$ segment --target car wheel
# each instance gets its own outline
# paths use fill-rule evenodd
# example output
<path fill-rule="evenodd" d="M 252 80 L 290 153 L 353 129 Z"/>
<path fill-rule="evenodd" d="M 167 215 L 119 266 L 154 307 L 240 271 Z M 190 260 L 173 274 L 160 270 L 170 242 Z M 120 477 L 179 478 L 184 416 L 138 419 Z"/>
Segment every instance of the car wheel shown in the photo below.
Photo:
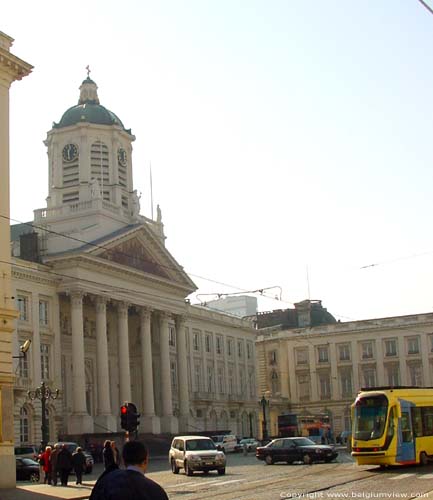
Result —
<path fill-rule="evenodd" d="M 218 469 L 218 474 L 221 475 L 225 475 L 226 471 L 226 469 L 224 468 L 220 469 Z"/>
<path fill-rule="evenodd" d="M 208 470 L 204 470 L 203 473 L 204 475 L 208 475 L 209 473 L 209 471 Z"/>
<path fill-rule="evenodd" d="M 303 463 L 308 465 L 312 465 L 313 462 L 311 456 L 309 454 L 305 454 L 303 457 Z"/>
<path fill-rule="evenodd" d="M 187 476 L 191 476 L 193 475 L 193 471 L 189 466 L 187 460 L 184 465 L 185 473 Z"/>
<path fill-rule="evenodd" d="M 174 459 L 172 459 L 171 462 L 171 469 L 174 474 L 178 474 L 179 472 L 179 467 L 176 466 L 176 463 Z"/>
<path fill-rule="evenodd" d="M 287 460 L 287 464 L 290 465 L 294 464 L 293 463 L 293 461 L 291 460 Z"/>
<path fill-rule="evenodd" d="M 91 474 L 93 469 L 91 468 L 93 467 L 90 467 L 86 469 L 85 473 L 87 474 Z"/>
<path fill-rule="evenodd" d="M 331 458 L 326 458 L 325 461 L 325 463 L 329 463 L 332 462 L 333 459 Z"/>
<path fill-rule="evenodd" d="M 37 473 L 32 473 L 29 478 L 30 481 L 34 483 L 38 483 L 39 481 L 39 474 Z"/>
<path fill-rule="evenodd" d="M 428 465 L 429 460 L 428 459 L 427 454 L 425 452 L 421 452 L 420 455 L 420 465 L 424 466 Z"/>
<path fill-rule="evenodd" d="M 268 465 L 272 465 L 274 463 L 273 459 L 271 455 L 267 455 L 265 459 L 266 464 Z"/>

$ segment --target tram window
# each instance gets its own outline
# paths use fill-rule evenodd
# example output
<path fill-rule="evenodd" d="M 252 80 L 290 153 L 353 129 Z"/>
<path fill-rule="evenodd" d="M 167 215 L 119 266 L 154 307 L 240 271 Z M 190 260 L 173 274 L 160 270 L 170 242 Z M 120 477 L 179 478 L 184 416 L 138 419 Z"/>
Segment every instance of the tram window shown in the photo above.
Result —
<path fill-rule="evenodd" d="M 402 437 L 402 441 L 405 442 L 410 442 L 413 440 L 412 435 L 412 433 L 410 425 L 410 418 L 409 413 L 405 412 L 402 412 L 401 421 Z"/>
<path fill-rule="evenodd" d="M 422 408 L 419 407 L 411 409 L 413 426 L 414 432 L 415 437 L 419 437 L 423 436 L 423 432 L 422 417 L 421 409 Z"/>
<path fill-rule="evenodd" d="M 423 407 L 421 408 L 422 412 L 423 434 L 423 435 L 428 436 L 429 436 L 433 435 L 433 407 Z"/>
<path fill-rule="evenodd" d="M 388 421 L 387 438 L 392 438 L 394 434 L 394 407 L 392 407 L 390 411 Z"/>

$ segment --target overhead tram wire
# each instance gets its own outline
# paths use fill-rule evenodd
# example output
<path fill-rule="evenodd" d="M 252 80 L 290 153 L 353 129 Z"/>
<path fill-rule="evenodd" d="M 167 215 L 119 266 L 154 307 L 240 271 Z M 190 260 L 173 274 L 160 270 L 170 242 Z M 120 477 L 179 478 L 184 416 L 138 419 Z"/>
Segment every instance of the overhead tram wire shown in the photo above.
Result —
<path fill-rule="evenodd" d="M 0 217 L 10 221 L 14 222 L 52 234 L 87 245 L 110 252 L 114 251 L 113 249 L 102 245 L 84 240 L 39 226 L 29 222 L 25 222 L 0 214 Z M 220 285 L 235 289 L 242 291 L 242 288 L 198 275 L 193 273 L 186 273 L 190 276 Z M 135 256 L 123 251 L 115 250 L 116 254 L 125 256 L 129 258 L 133 258 L 147 264 L 154 264 L 156 263 L 139 256 Z M 178 271 L 178 268 L 158 263 L 157 265 L 162 268 L 174 271 Z"/>

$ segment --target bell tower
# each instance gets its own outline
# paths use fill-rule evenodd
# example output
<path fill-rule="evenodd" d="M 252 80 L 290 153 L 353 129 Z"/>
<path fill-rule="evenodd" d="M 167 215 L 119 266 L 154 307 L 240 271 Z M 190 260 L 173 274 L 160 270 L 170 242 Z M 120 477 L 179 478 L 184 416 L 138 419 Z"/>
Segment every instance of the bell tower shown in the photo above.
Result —
<path fill-rule="evenodd" d="M 53 232 L 44 234 L 41 243 L 42 254 L 53 254 L 81 246 L 80 242 L 54 234 L 54 232 L 68 235 L 82 241 L 93 241 L 128 225 L 136 223 L 150 223 L 163 240 L 162 223 L 152 221 L 140 215 L 140 197 L 133 187 L 132 166 L 132 144 L 135 138 L 130 129 L 126 129 L 117 115 L 100 104 L 97 85 L 90 77 L 90 69 L 88 75 L 79 88 L 80 92 L 78 104 L 66 110 L 58 123 L 54 123 L 44 142 L 47 147 L 49 170 L 49 182 L 46 208 L 35 210 L 35 222 L 37 226 L 48 227 Z"/>

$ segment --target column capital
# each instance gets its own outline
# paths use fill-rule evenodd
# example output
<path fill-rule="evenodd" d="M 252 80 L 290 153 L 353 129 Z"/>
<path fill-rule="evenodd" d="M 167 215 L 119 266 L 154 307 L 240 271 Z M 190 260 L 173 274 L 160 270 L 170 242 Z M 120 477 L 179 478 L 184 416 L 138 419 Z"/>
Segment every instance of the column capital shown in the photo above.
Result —
<path fill-rule="evenodd" d="M 106 311 L 106 306 L 109 299 L 103 296 L 96 296 L 94 300 L 96 312 L 101 313 Z"/>
<path fill-rule="evenodd" d="M 68 292 L 69 297 L 70 295 L 71 301 L 71 305 L 74 307 L 78 307 L 82 306 L 83 296 L 84 298 L 85 294 L 82 290 L 76 289 L 78 290 L 72 290 Z"/>
<path fill-rule="evenodd" d="M 175 316 L 176 327 L 179 328 L 185 326 L 185 324 L 187 320 L 187 315 L 185 314 L 180 314 Z"/>
<path fill-rule="evenodd" d="M 139 313 L 141 320 L 146 320 L 150 319 L 153 309 L 152 308 L 147 306 L 144 306 L 139 308 Z"/>
<path fill-rule="evenodd" d="M 121 302 L 117 302 L 117 310 L 120 316 L 121 315 L 128 315 L 128 310 L 130 305 L 131 304 L 125 301 L 119 301 Z"/>
<path fill-rule="evenodd" d="M 166 311 L 159 311 L 159 317 L 161 321 L 167 321 L 171 319 L 172 318 L 172 314 L 170 312 Z"/>

